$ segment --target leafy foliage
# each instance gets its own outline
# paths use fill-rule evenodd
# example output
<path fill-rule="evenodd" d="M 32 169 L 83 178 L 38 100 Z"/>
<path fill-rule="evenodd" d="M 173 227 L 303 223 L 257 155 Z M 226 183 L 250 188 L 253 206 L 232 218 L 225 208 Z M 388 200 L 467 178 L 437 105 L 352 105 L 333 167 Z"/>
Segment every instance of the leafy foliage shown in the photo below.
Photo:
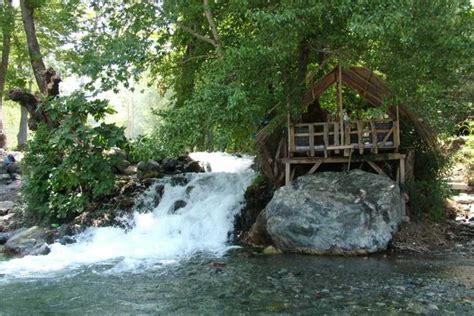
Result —
<path fill-rule="evenodd" d="M 109 193 L 114 185 L 115 179 L 111 166 L 114 162 L 106 155 L 106 151 L 114 146 L 123 146 L 126 142 L 122 129 L 110 124 L 101 123 L 105 115 L 114 112 L 104 100 L 88 100 L 83 93 L 75 93 L 70 96 L 55 99 L 48 103 L 44 109 L 52 118 L 61 121 L 59 127 L 50 130 L 45 125 L 40 125 L 33 138 L 28 144 L 28 148 L 23 161 L 24 172 L 27 178 L 24 189 L 24 196 L 28 205 L 28 210 L 40 218 L 66 218 L 82 212 L 91 201 L 99 199 Z M 88 125 L 87 121 L 91 116 L 94 121 L 92 125 Z"/>

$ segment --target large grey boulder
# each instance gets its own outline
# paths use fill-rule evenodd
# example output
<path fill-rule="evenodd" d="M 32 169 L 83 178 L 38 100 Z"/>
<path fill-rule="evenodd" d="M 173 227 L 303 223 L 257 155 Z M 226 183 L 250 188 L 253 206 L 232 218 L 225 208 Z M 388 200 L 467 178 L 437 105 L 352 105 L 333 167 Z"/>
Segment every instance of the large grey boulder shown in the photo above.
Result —
<path fill-rule="evenodd" d="M 52 236 L 50 232 L 44 229 L 37 226 L 35 226 L 25 230 L 20 230 L 15 234 L 9 238 L 5 245 L 4 251 L 8 254 L 22 257 L 29 255 L 43 255 L 49 253 L 50 250 L 47 243 L 52 241 Z"/>
<path fill-rule="evenodd" d="M 295 182 L 278 190 L 266 208 L 266 228 L 274 244 L 279 248 L 286 251 L 316 254 L 361 254 L 370 253 L 386 250 L 388 244 L 405 214 L 405 210 L 399 188 L 394 181 L 386 177 L 358 170 L 354 170 L 350 172 L 327 172 L 299 177 Z"/>

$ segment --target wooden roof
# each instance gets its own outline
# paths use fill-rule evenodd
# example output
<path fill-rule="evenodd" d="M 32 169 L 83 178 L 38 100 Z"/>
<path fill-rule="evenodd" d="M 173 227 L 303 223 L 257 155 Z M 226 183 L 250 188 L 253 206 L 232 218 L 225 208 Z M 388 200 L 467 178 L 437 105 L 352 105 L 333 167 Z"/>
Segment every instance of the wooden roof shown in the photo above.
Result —
<path fill-rule="evenodd" d="M 356 91 L 362 98 L 375 107 L 381 106 L 385 98 L 389 97 L 391 93 L 387 82 L 368 68 L 351 66 L 353 67 L 343 68 L 341 72 L 341 79 L 342 85 L 346 86 Z M 303 105 L 308 106 L 320 98 L 323 93 L 332 85 L 336 83 L 338 74 L 338 67 L 335 67 L 333 70 L 318 80 L 310 84 L 310 86 L 303 96 Z M 418 134 L 430 147 L 437 148 L 436 134 L 422 119 L 418 117 L 407 107 L 400 104 L 399 107 L 400 116 L 412 122 Z M 396 110 L 392 107 L 387 113 L 394 119 L 396 119 Z"/>
<path fill-rule="evenodd" d="M 346 69 L 342 69 L 342 84 L 353 89 L 370 104 L 374 106 L 381 106 L 384 98 L 390 96 L 390 91 L 386 82 L 372 71 L 363 67 L 350 67 Z M 337 79 L 338 71 L 337 67 L 317 81 L 313 82 L 305 94 L 303 100 L 304 105 L 308 106 L 321 96 L 331 85 L 336 83 Z"/>

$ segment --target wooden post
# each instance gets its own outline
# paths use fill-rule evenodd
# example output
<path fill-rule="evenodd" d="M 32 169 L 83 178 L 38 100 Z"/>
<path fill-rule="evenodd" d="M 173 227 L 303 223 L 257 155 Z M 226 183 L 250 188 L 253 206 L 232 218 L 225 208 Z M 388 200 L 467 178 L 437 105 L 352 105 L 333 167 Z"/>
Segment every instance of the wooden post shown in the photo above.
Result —
<path fill-rule="evenodd" d="M 338 65 L 337 80 L 337 101 L 339 116 L 339 122 L 341 130 L 340 136 L 341 138 L 341 144 L 344 144 L 344 125 L 343 110 L 342 89 L 342 70 L 340 64 Z"/>
<path fill-rule="evenodd" d="M 359 154 L 361 154 L 362 155 L 364 153 L 363 138 L 362 124 L 361 121 L 358 120 L 356 123 L 357 123 L 357 134 L 358 140 Z"/>
<path fill-rule="evenodd" d="M 290 104 L 291 103 L 287 102 L 287 124 L 288 144 L 288 157 L 286 158 L 290 159 L 291 155 L 291 151 L 293 150 L 292 139 L 292 134 L 291 121 L 290 108 Z M 287 162 L 286 164 L 285 162 L 285 185 L 289 185 L 290 181 L 290 179 L 291 163 Z"/>
<path fill-rule="evenodd" d="M 340 145 L 340 138 L 339 134 L 340 130 L 339 130 L 340 128 L 339 123 L 335 122 L 333 126 L 334 130 L 334 143 L 336 147 Z M 337 154 L 339 154 L 340 150 L 338 149 L 336 149 L 335 152 Z"/>
<path fill-rule="evenodd" d="M 377 134 L 375 126 L 375 122 L 371 120 L 370 122 L 371 126 L 372 134 L 372 152 L 376 154 L 378 153 L 378 148 L 377 144 L 378 142 L 377 138 Z"/>
<path fill-rule="evenodd" d="M 290 182 L 291 172 L 291 164 L 290 162 L 286 162 L 285 165 L 285 186 L 289 185 L 291 181 Z"/>
<path fill-rule="evenodd" d="M 394 127 L 393 125 L 394 130 L 394 134 L 393 136 L 394 142 L 394 146 L 396 146 L 396 151 L 398 152 L 400 144 L 400 136 L 399 117 L 399 107 L 397 104 L 396 109 L 396 122 L 394 122 Z"/>
<path fill-rule="evenodd" d="M 404 184 L 405 182 L 405 159 L 406 158 L 402 157 L 400 159 L 400 184 Z"/>
<path fill-rule="evenodd" d="M 314 133 L 314 126 L 311 122 L 308 127 L 309 141 L 309 145 L 310 155 L 312 158 L 315 154 L 314 139 L 315 136 Z"/>
<path fill-rule="evenodd" d="M 328 128 L 328 124 L 326 121 L 323 126 L 323 132 L 324 150 L 324 155 L 327 159 L 328 155 L 328 151 L 327 148 L 329 144 L 328 143 L 328 132 L 329 134 Z"/>

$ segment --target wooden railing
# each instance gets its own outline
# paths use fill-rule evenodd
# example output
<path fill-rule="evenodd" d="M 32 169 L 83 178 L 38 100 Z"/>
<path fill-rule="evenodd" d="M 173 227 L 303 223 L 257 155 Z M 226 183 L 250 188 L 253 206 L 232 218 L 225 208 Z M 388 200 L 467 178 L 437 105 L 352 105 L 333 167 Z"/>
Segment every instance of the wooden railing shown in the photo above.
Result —
<path fill-rule="evenodd" d="M 304 154 L 308 156 L 322 156 L 327 157 L 333 155 L 337 155 L 342 152 L 346 157 L 355 151 L 362 155 L 366 152 L 377 153 L 381 150 L 385 151 L 397 151 L 400 145 L 399 122 L 395 120 L 361 120 L 345 122 L 342 130 L 339 122 L 305 123 L 294 124 L 289 127 L 289 148 L 290 156 L 294 154 Z"/>

